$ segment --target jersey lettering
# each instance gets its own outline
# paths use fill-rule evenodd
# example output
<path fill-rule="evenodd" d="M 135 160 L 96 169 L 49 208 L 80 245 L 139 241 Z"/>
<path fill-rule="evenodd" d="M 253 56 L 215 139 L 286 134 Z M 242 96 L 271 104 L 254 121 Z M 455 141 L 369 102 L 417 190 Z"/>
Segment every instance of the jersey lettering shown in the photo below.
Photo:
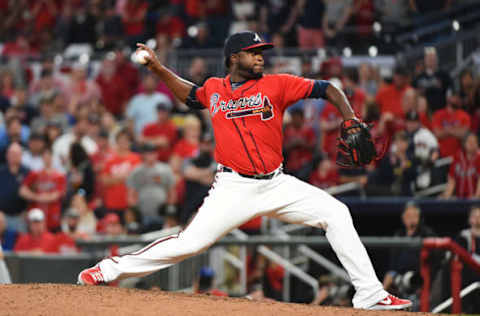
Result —
<path fill-rule="evenodd" d="M 263 106 L 259 108 L 248 109 L 242 110 L 231 111 L 226 113 L 226 117 L 227 119 L 231 119 L 235 118 L 242 117 L 257 115 L 261 116 L 262 121 L 268 120 L 274 117 L 273 111 L 273 107 L 270 101 L 267 96 L 264 96 L 263 102 Z M 259 94 L 256 96 L 260 96 L 260 92 Z M 243 107 L 243 103 L 241 107 L 242 109 Z M 244 100 L 246 99 L 248 98 L 244 98 Z"/>

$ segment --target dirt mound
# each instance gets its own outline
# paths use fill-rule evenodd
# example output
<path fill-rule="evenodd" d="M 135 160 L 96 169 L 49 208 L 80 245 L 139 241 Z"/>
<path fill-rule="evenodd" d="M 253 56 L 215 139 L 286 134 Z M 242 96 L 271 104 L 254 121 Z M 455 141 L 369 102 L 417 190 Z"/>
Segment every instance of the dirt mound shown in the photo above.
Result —
<path fill-rule="evenodd" d="M 317 315 L 328 316 L 332 315 L 341 316 L 366 316 L 389 315 L 393 316 L 416 315 L 430 315 L 423 313 L 366 311 L 344 308 L 313 306 L 265 301 L 260 302 L 236 298 L 221 298 L 202 295 L 193 295 L 158 291 L 154 290 L 149 291 L 109 287 L 93 287 L 58 284 L 14 284 L 12 285 L 0 285 L 0 315 L 83 315 L 112 315 L 116 316 L 127 315 L 204 315 L 261 316 L 265 315 L 280 316 L 290 316 Z"/>

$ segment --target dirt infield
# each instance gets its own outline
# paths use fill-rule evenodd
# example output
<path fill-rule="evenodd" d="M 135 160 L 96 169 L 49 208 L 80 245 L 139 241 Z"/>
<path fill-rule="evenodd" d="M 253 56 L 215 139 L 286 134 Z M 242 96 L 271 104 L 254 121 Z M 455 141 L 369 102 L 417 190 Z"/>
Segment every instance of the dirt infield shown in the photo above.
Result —
<path fill-rule="evenodd" d="M 371 316 L 384 315 L 388 316 L 421 315 L 431 315 L 424 313 L 412 313 L 400 311 L 395 312 L 375 311 L 366 311 L 347 308 L 341 308 L 313 306 L 275 302 L 262 302 L 236 298 L 224 298 L 157 291 L 153 290 L 149 291 L 109 287 L 92 287 L 57 284 L 16 284 L 12 285 L 0 285 L 0 315 L 67 315 L 71 316 L 78 315 L 160 315 L 164 316 L 175 315 L 204 315 L 261 316 L 265 315 L 280 316 L 302 316 L 306 315 L 325 316 Z"/>

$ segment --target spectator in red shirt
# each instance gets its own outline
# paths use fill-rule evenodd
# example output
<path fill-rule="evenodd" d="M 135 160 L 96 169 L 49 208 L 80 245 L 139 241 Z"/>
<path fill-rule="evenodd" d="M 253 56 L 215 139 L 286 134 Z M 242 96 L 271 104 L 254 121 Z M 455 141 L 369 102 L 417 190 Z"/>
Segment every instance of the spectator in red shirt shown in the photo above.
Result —
<path fill-rule="evenodd" d="M 141 143 L 149 143 L 155 145 L 157 148 L 158 160 L 164 162 L 168 162 L 170 158 L 173 149 L 178 137 L 177 128 L 173 122 L 169 117 L 170 111 L 170 105 L 163 103 L 159 103 L 157 106 L 157 122 L 149 124 L 145 126 L 139 139 Z"/>
<path fill-rule="evenodd" d="M 145 25 L 148 6 L 148 2 L 144 0 L 127 0 L 127 1 L 121 13 L 121 15 L 125 33 L 129 38 L 129 43 L 133 44 L 137 41 L 141 40 L 145 32 Z"/>
<path fill-rule="evenodd" d="M 336 140 L 339 135 L 339 130 L 341 123 L 343 119 L 339 113 L 333 105 L 327 102 L 324 108 L 321 113 L 320 118 L 321 140 L 321 147 L 323 152 L 327 155 L 329 159 L 334 159 L 336 156 Z"/>
<path fill-rule="evenodd" d="M 46 225 L 44 212 L 41 209 L 35 208 L 30 210 L 27 217 L 28 219 L 28 228 L 29 232 L 20 236 L 16 242 L 14 248 L 14 252 L 26 252 L 39 254 L 50 253 L 55 253 L 57 249 L 55 235 L 50 232 L 46 229 Z"/>
<path fill-rule="evenodd" d="M 442 157 L 451 156 L 453 157 L 461 148 L 461 141 L 470 129 L 471 121 L 470 116 L 463 110 L 460 98 L 456 95 L 452 95 L 447 100 L 447 104 L 446 108 L 436 111 L 433 116 L 432 121 L 432 128 L 435 135 L 439 141 L 440 154 Z"/>
<path fill-rule="evenodd" d="M 107 110 L 118 117 L 123 114 L 127 102 L 130 96 L 128 88 L 127 89 L 125 79 L 116 75 L 116 62 L 108 57 L 103 61 L 100 73 L 96 79 L 96 83 L 99 85 L 103 102 Z"/>
<path fill-rule="evenodd" d="M 139 71 L 131 62 L 125 51 L 123 46 L 119 46 L 115 51 L 115 55 L 116 69 L 115 76 L 122 78 L 125 82 L 125 90 L 127 94 L 127 98 L 129 99 L 136 93 L 140 83 Z"/>
<path fill-rule="evenodd" d="M 35 32 L 40 32 L 44 30 L 48 30 L 52 29 L 55 25 L 57 17 L 59 13 L 59 1 L 53 0 L 42 0 L 38 1 L 35 1 L 32 5 L 31 9 L 31 13 L 34 19 Z"/>
<path fill-rule="evenodd" d="M 184 120 L 183 131 L 183 138 L 177 143 L 173 149 L 172 155 L 170 159 L 170 164 L 174 173 L 178 175 L 181 171 L 181 168 L 185 159 L 192 158 L 196 156 L 199 150 L 199 146 L 201 135 L 201 122 L 196 116 L 192 115 L 188 115 Z"/>
<path fill-rule="evenodd" d="M 58 230 L 60 225 L 61 207 L 62 199 L 65 194 L 66 188 L 66 176 L 53 168 L 52 161 L 52 153 L 50 148 L 45 148 L 43 153 L 44 167 L 41 171 L 32 171 L 25 179 L 20 189 L 20 195 L 25 199 L 29 201 L 29 208 L 40 208 L 45 210 L 46 216 L 47 228 L 53 232 Z"/>
<path fill-rule="evenodd" d="M 328 159 L 322 159 L 319 163 L 317 168 L 312 172 L 310 176 L 309 183 L 322 189 L 325 189 L 339 184 L 339 176 L 337 168 L 335 164 L 332 160 Z"/>
<path fill-rule="evenodd" d="M 386 113 L 391 113 L 393 116 L 392 121 L 394 117 L 401 119 L 404 117 L 404 113 L 403 108 L 401 103 L 404 94 L 410 87 L 409 83 L 408 72 L 405 68 L 401 67 L 396 67 L 394 71 L 393 80 L 392 84 L 386 85 L 377 92 L 376 101 L 380 108 L 382 115 Z"/>
<path fill-rule="evenodd" d="M 480 198 L 480 153 L 478 141 L 478 137 L 474 133 L 469 133 L 465 138 L 463 144 L 463 150 L 459 150 L 450 168 L 447 185 L 447 187 L 441 196 L 448 199 L 454 196 L 461 198 Z"/>
<path fill-rule="evenodd" d="M 116 149 L 114 154 L 106 163 L 101 176 L 103 184 L 103 203 L 107 212 L 115 212 L 123 218 L 123 214 L 128 205 L 126 180 L 130 174 L 139 163 L 141 163 L 141 157 L 130 150 L 132 139 L 131 135 L 125 128 L 116 134 Z"/>
<path fill-rule="evenodd" d="M 304 114 L 303 110 L 298 108 L 291 111 L 291 123 L 284 129 L 284 153 L 286 160 L 285 169 L 290 173 L 302 179 L 306 179 L 311 170 L 311 163 L 316 142 L 316 136 L 313 128 L 305 125 L 304 122 Z"/>

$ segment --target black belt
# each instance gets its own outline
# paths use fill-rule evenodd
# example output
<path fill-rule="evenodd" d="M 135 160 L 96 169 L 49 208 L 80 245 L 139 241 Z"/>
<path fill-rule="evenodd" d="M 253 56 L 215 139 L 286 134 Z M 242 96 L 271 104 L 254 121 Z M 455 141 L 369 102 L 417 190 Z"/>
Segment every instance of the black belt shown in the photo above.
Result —
<path fill-rule="evenodd" d="M 268 174 L 261 174 L 253 175 L 243 174 L 236 172 L 234 172 L 241 176 L 246 178 L 264 180 L 268 180 L 273 178 L 277 175 L 281 173 L 281 171 L 278 172 L 276 171 L 273 172 Z M 218 169 L 223 172 L 229 172 L 233 173 L 234 171 L 230 168 L 223 166 Z"/>

